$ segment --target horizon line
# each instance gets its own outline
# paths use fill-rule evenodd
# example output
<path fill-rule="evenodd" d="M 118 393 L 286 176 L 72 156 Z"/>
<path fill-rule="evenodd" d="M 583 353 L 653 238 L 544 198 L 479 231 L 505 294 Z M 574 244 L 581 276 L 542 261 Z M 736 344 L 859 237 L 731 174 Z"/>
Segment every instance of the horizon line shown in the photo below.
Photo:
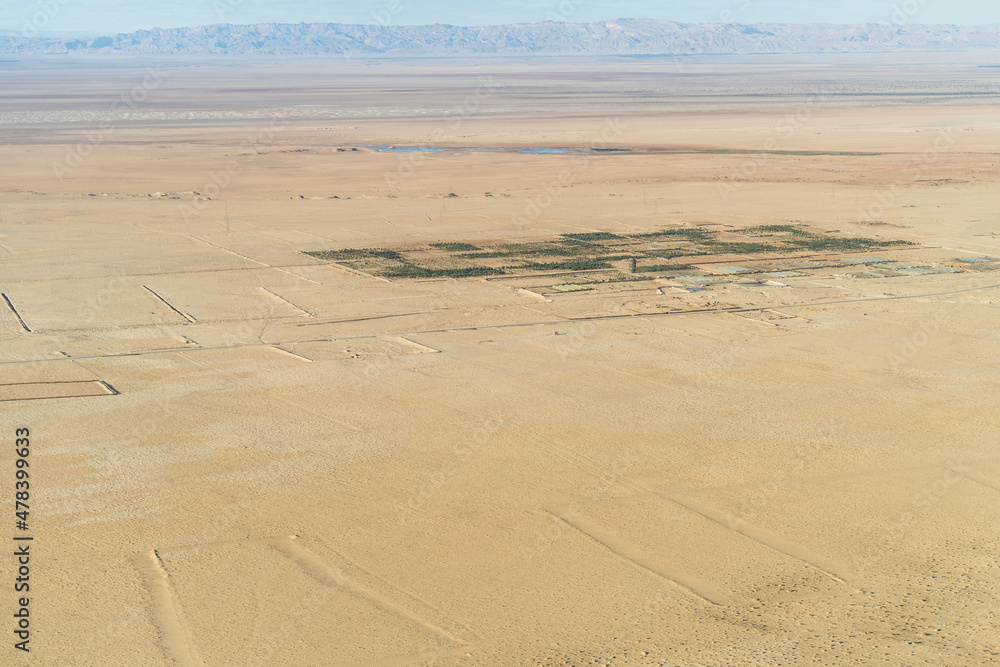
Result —
<path fill-rule="evenodd" d="M 627 21 L 647 21 L 676 24 L 682 26 L 826 26 L 831 27 L 864 26 L 894 27 L 901 28 L 926 27 L 1000 28 L 1000 22 L 978 24 L 964 23 L 933 23 L 873 21 L 834 23 L 823 22 L 771 21 L 748 22 L 734 21 L 719 21 L 689 22 L 640 16 L 636 17 L 622 17 L 589 21 L 554 20 L 526 21 L 503 23 L 466 25 L 450 23 L 384 23 L 377 21 L 364 23 L 333 21 L 261 21 L 246 23 L 232 23 L 228 22 L 197 24 L 164 28 L 157 26 L 112 32 L 102 32 L 90 30 L 72 31 L 40 31 L 35 38 L 54 39 L 65 37 L 91 35 L 105 36 L 127 34 L 143 31 L 189 30 L 222 26 L 243 27 L 268 25 L 283 26 L 312 25 L 337 25 L 374 28 L 443 27 L 475 29 L 494 28 L 524 25 L 562 24 L 571 25 L 589 25 Z M 12 36 L 20 33 L 17 28 L 0 28 L 0 34 L 8 33 Z"/>

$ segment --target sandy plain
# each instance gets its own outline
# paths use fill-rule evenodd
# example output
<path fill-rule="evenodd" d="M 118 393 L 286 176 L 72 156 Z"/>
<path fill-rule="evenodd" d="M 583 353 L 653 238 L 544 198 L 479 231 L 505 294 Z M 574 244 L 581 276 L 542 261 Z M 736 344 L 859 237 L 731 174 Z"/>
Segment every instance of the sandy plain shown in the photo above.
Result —
<path fill-rule="evenodd" d="M 1000 71 L 988 57 L 886 57 L 336 61 L 64 61 L 56 58 L 0 63 L 0 293 L 0 408 L 10 444 L 19 425 L 32 429 L 33 634 L 30 660 L 4 646 L 4 665 L 979 665 L 998 661 L 1000 481 L 998 378 Z M 803 224 L 841 235 L 912 241 L 851 268 L 852 253 L 825 254 L 821 266 L 727 256 L 698 268 L 710 281 L 695 287 L 672 276 L 632 282 L 604 273 L 584 291 L 559 292 L 552 285 L 589 282 L 589 275 L 383 280 L 302 253 L 347 248 L 529 241 L 571 233 L 639 233 L 677 226 L 745 226 Z M 726 279 L 717 266 L 751 262 L 776 275 Z M 390 145 L 456 149 L 430 153 L 379 152 Z M 571 154 L 526 154 L 512 148 L 582 149 Z M 15 612 L 11 593 L 0 600 L 5 619 Z"/>

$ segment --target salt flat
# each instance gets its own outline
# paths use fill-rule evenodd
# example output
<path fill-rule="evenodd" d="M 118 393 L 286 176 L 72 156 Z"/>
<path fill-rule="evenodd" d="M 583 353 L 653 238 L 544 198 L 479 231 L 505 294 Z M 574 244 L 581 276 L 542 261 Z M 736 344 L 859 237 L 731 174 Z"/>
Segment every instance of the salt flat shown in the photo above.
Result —
<path fill-rule="evenodd" d="M 997 659 L 998 385 L 998 73 L 967 55 L 929 58 L 791 57 L 636 59 L 121 61 L 41 59 L 1 64 L 0 281 L 0 408 L 8 428 L 31 427 L 38 616 L 32 662 L 56 665 L 854 665 L 983 665 Z M 571 234 L 635 235 L 665 230 L 799 225 L 838 237 L 912 243 L 793 259 L 766 253 L 689 257 L 693 270 L 632 275 L 624 259 L 597 273 L 390 278 L 305 252 L 547 242 Z M 111 106 L 150 75 L 161 80 L 131 106 Z M 378 151 L 390 147 L 445 147 L 434 153 Z M 527 154 L 517 148 L 571 149 L 571 153 Z"/>

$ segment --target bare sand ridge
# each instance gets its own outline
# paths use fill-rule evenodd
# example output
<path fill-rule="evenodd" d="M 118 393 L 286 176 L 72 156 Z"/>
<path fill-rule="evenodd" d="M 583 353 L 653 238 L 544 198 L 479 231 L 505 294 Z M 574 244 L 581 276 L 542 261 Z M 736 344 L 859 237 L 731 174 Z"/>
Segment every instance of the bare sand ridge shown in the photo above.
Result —
<path fill-rule="evenodd" d="M 570 59 L 467 61 L 33 61 L 0 64 L 0 294 L 0 408 L 11 439 L 16 425 L 31 427 L 34 634 L 30 662 L 4 648 L 4 664 L 68 665 L 982 665 L 998 660 L 997 606 L 1000 470 L 998 436 L 998 70 L 968 56 L 927 58 Z M 694 266 L 635 277 L 624 258 L 609 269 L 396 279 L 359 264 L 305 254 L 354 248 L 423 248 L 447 256 L 446 242 L 490 248 L 601 233 L 629 236 L 672 228 L 722 229 L 727 240 L 761 226 L 804 226 L 830 237 L 912 242 L 855 252 L 725 254 L 668 259 Z M 430 153 L 387 150 L 419 146 L 447 149 Z"/>

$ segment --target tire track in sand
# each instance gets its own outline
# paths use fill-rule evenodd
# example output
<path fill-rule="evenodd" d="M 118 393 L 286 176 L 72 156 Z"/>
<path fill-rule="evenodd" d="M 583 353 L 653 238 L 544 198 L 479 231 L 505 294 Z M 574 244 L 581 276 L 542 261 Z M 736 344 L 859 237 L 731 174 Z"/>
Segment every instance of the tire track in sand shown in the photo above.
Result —
<path fill-rule="evenodd" d="M 716 606 L 735 606 L 747 601 L 733 592 L 698 579 L 680 571 L 644 552 L 638 547 L 576 513 L 558 510 L 544 512 L 564 523 L 611 552 L 616 556 L 633 566 L 650 573 L 679 587 L 702 600 Z"/>
<path fill-rule="evenodd" d="M 434 634 L 443 637 L 456 645 L 466 645 L 467 643 L 446 630 L 437 626 L 380 594 L 370 590 L 356 582 L 339 568 L 333 567 L 320 557 L 300 544 L 296 535 L 269 540 L 268 543 L 279 552 L 293 561 L 309 576 L 325 585 L 345 589 L 349 592 L 365 599 L 388 612 L 405 617 Z"/>
<path fill-rule="evenodd" d="M 175 593 L 170 583 L 168 574 L 156 550 L 152 550 L 138 556 L 138 567 L 148 582 L 152 600 L 152 616 L 155 627 L 159 630 L 161 644 L 167 657 L 182 667 L 204 667 L 204 663 L 199 655 L 186 621 L 183 616 Z"/>

